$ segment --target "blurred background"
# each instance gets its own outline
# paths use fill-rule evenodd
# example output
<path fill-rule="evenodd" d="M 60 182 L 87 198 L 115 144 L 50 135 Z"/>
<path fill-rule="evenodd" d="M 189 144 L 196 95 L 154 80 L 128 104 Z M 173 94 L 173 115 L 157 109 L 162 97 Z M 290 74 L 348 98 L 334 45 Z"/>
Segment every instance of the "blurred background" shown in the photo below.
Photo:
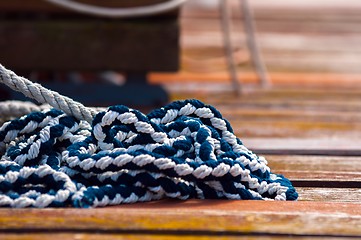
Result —
<path fill-rule="evenodd" d="M 281 0 L 267 1 L 257 0 L 247 1 L 190 0 L 160 14 L 133 18 L 111 18 L 80 13 L 43 0 L 13 1 L 0 0 L 0 61 L 4 66 L 90 106 L 107 106 L 117 104 L 125 104 L 146 111 L 175 100 L 190 98 L 197 98 L 218 108 L 231 123 L 236 133 L 249 146 L 259 152 L 288 150 L 297 151 L 301 149 L 323 151 L 328 149 L 359 150 L 361 123 L 361 2 L 356 0 L 313 0 L 293 1 Z M 101 1 L 81 0 L 75 2 L 114 8 L 133 8 L 168 2 L 164 0 L 119 1 L 115 0 Z M 249 13 L 254 31 L 254 39 L 267 81 L 263 84 L 252 61 L 254 55 L 249 46 L 249 32 L 245 27 L 245 13 Z M 2 100 L 24 98 L 2 87 L 1 92 Z M 228 11 L 229 42 L 225 34 L 225 24 L 222 13 L 226 7 Z M 233 64 L 227 62 L 232 57 Z M 247 9 L 242 9 L 247 2 Z"/>
<path fill-rule="evenodd" d="M 258 31 L 257 36 L 262 55 L 274 85 L 298 84 L 316 86 L 347 86 L 352 87 L 360 81 L 361 63 L 361 2 L 356 0 L 313 0 L 295 1 L 279 0 L 271 1 L 254 0 L 249 1 L 250 9 L 254 14 L 254 21 Z M 184 5 L 180 21 L 182 30 L 181 39 L 181 72 L 178 76 L 187 79 L 203 79 L 207 82 L 227 80 L 228 75 L 224 73 L 227 69 L 223 51 L 223 43 L 219 20 L 219 0 L 193 0 Z M 232 12 L 233 27 L 232 40 L 241 82 L 248 83 L 257 83 L 250 61 L 240 7 L 242 1 L 228 1 Z"/>

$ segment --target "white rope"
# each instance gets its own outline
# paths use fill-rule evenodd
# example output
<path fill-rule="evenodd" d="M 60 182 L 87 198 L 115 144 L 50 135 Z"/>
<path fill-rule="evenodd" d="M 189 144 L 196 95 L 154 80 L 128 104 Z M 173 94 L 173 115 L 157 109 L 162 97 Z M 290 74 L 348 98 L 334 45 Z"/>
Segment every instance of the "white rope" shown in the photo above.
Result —
<path fill-rule="evenodd" d="M 5 123 L 0 126 L 0 207 L 62 207 L 66 206 L 87 207 L 114 205 L 125 203 L 149 201 L 166 197 L 182 199 L 203 198 L 296 200 L 298 195 L 291 182 L 283 176 L 272 173 L 264 158 L 258 156 L 244 146 L 240 139 L 235 136 L 230 124 L 214 107 L 193 99 L 175 102 L 153 111 L 147 115 L 122 105 L 112 106 L 106 110 L 87 108 L 81 104 L 19 76 L 0 65 L 0 82 L 40 102 L 46 102 L 62 111 L 52 109 L 37 111 Z M 16 102 L 8 102 L 3 106 L 4 112 L 9 111 Z M 24 107 L 25 111 L 41 107 L 26 103 Z"/>
<path fill-rule="evenodd" d="M 6 69 L 3 65 L 0 64 L 0 82 L 5 84 L 13 90 L 23 93 L 27 97 L 31 98 L 41 103 L 45 103 L 50 105 L 56 109 L 61 110 L 69 115 L 73 116 L 80 120 L 84 120 L 90 123 L 93 119 L 93 118 L 97 113 L 97 111 L 91 108 L 85 107 L 84 105 L 69 98 L 61 95 L 57 92 L 49 90 L 45 88 L 41 85 L 37 83 L 34 83 L 27 79 L 19 76 L 10 70 Z"/>
<path fill-rule="evenodd" d="M 4 118 L 14 118 L 22 116 L 30 113 L 36 111 L 40 111 L 51 108 L 50 106 L 46 104 L 42 105 L 37 105 L 34 103 L 30 102 L 26 102 L 13 100 L 8 100 L 10 101 L 6 101 L 0 102 L 0 116 Z"/>
<path fill-rule="evenodd" d="M 166 2 L 145 6 L 136 7 L 128 8 L 110 8 L 91 5 L 72 1 L 73 0 L 44 0 L 55 5 L 74 11 L 81 13 L 86 14 L 97 16 L 113 18 L 128 18 L 148 16 L 155 15 L 173 10 L 179 7 L 188 0 L 170 0 Z"/>
<path fill-rule="evenodd" d="M 51 108 L 51 106 L 47 104 L 38 105 L 32 102 L 21 101 L 15 100 L 7 100 L 9 101 L 4 101 L 0 102 L 0 117 L 6 119 L 10 119 L 17 118 L 30 113 L 40 111 L 46 110 Z M 92 109 L 96 112 L 106 111 L 106 108 L 102 107 L 89 107 Z"/>
<path fill-rule="evenodd" d="M 83 207 L 90 207 L 114 205 L 125 203 L 149 201 L 166 197 L 182 199 L 197 198 L 209 198 L 283 200 L 296 200 L 298 195 L 291 182 L 283 176 L 272 173 L 265 159 L 248 150 L 234 134 L 229 122 L 212 106 L 193 99 L 171 103 L 146 115 L 138 111 L 121 105 L 109 107 L 106 111 L 98 113 L 94 118 L 92 125 L 84 121 L 79 121 L 58 110 L 53 109 L 33 113 L 3 124 L 0 128 L 0 207 L 62 207 L 66 206 Z"/>

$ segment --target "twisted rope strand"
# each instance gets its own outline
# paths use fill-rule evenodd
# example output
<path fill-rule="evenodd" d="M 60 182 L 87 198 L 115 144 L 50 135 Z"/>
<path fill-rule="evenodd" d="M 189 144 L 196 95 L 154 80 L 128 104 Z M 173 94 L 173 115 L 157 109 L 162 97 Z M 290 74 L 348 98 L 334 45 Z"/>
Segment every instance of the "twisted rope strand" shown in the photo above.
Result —
<path fill-rule="evenodd" d="M 32 112 L 45 110 L 46 109 L 50 109 L 50 106 L 47 104 L 40 105 L 40 106 L 30 102 L 17 101 L 13 100 L 14 101 L 6 101 L 0 102 L 0 116 L 3 118 L 21 117 L 22 116 L 28 114 Z"/>
<path fill-rule="evenodd" d="M 97 112 L 95 110 L 86 107 L 80 103 L 73 100 L 54 91 L 49 90 L 37 83 L 34 83 L 27 79 L 19 76 L 10 70 L 6 69 L 3 65 L 0 64 L 0 81 L 9 87 L 13 90 L 23 93 L 27 97 L 31 98 L 41 103 L 48 104 L 57 109 L 61 110 L 67 114 L 75 117 L 80 120 L 84 120 L 90 123 Z"/>
<path fill-rule="evenodd" d="M 297 193 L 289 181 L 282 176 L 271 173 L 266 160 L 249 151 L 234 134 L 229 124 L 217 110 L 196 100 L 187 100 L 173 103 L 146 115 L 124 106 L 114 106 L 96 115 L 91 126 L 87 122 L 77 120 L 57 110 L 46 110 L 42 112 L 35 112 L 4 124 L 0 129 L 0 140 L 6 148 L 6 152 L 2 157 L 0 163 L 0 206 L 24 207 L 68 206 L 85 207 L 102 206 L 158 199 L 165 197 L 184 199 L 195 198 L 261 199 L 292 200 L 297 199 Z"/>
<path fill-rule="evenodd" d="M 154 111 L 147 115 L 125 106 L 111 106 L 107 110 L 86 108 L 82 105 L 16 75 L 10 71 L 0 67 L 0 79 L 14 88 L 41 101 L 50 101 L 51 95 L 55 100 L 49 102 L 60 110 L 46 108 L 7 122 L 0 127 L 0 207 L 62 207 L 66 206 L 83 207 L 94 207 L 155 200 L 166 197 L 182 199 L 197 198 L 256 199 L 295 200 L 298 196 L 290 181 L 284 177 L 271 172 L 266 160 L 247 149 L 235 135 L 229 122 L 213 107 L 196 100 L 177 101 Z M 35 106 L 26 105 L 30 109 Z"/>

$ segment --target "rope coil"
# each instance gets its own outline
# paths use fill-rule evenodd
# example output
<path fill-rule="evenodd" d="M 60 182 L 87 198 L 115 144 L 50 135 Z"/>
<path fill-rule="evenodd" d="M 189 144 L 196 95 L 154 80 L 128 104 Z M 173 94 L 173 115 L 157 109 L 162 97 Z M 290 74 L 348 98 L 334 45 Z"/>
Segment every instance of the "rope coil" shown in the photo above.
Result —
<path fill-rule="evenodd" d="M 7 122 L 0 127 L 0 145 L 4 152 L 0 161 L 0 206 L 7 207 L 94 207 L 155 200 L 167 197 L 181 199 L 202 198 L 296 200 L 298 196 L 290 181 L 281 175 L 271 173 L 266 160 L 247 149 L 234 134 L 230 125 L 215 108 L 196 100 L 187 100 L 174 102 L 162 108 L 154 110 L 148 115 L 122 105 L 110 107 L 95 114 L 91 122 L 76 118 L 62 111 L 53 109 L 34 112 L 14 120 Z M 2 71 L 0 66 L 0 80 L 9 80 L 8 72 Z M 13 82 L 18 78 L 12 75 Z"/>

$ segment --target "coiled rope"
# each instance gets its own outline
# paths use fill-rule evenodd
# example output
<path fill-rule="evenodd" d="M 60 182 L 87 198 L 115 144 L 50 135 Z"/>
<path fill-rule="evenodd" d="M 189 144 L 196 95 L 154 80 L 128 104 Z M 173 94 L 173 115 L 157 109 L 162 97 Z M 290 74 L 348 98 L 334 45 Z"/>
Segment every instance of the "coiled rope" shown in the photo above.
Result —
<path fill-rule="evenodd" d="M 55 108 L 34 112 L 3 124 L 0 128 L 0 147 L 2 151 L 0 163 L 0 206 L 5 207 L 94 207 L 155 200 L 167 197 L 180 199 L 199 198 L 296 200 L 298 196 L 290 181 L 281 175 L 271 173 L 266 160 L 249 151 L 234 134 L 230 125 L 215 108 L 196 100 L 177 101 L 154 111 L 147 115 L 122 105 L 109 107 L 107 110 L 98 112 L 19 76 L 0 65 L 0 81 L 14 89 L 43 103 L 47 103 Z"/>

